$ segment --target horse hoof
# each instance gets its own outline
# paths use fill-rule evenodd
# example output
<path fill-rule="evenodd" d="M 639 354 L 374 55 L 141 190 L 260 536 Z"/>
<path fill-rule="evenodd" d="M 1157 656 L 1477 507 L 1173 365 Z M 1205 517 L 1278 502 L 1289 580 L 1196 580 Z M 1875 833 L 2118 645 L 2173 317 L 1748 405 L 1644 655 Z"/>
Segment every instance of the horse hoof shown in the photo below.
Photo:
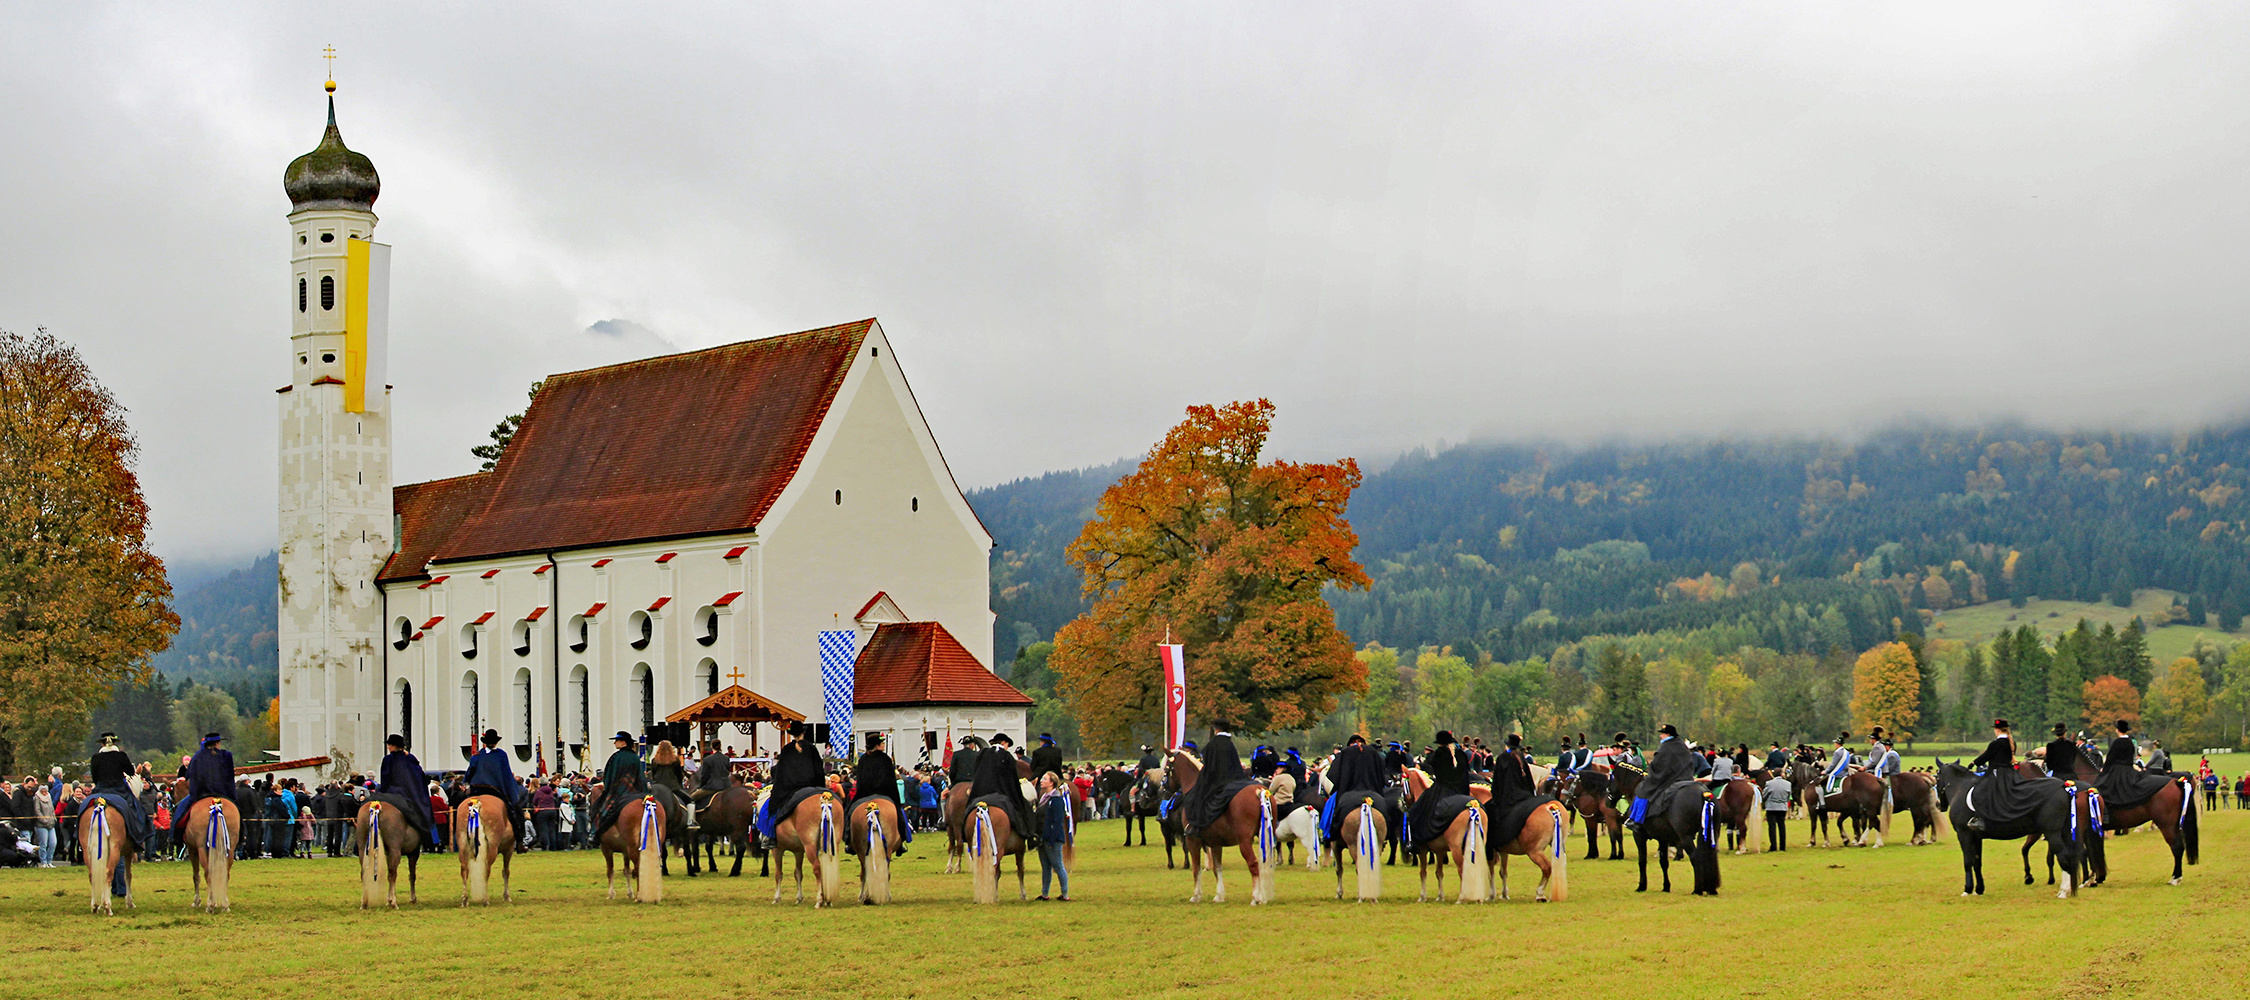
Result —
<path fill-rule="evenodd" d="M 2181 879 L 2177 878 L 2168 880 L 2167 884 L 2173 886 L 2177 886 L 2181 884 Z"/>

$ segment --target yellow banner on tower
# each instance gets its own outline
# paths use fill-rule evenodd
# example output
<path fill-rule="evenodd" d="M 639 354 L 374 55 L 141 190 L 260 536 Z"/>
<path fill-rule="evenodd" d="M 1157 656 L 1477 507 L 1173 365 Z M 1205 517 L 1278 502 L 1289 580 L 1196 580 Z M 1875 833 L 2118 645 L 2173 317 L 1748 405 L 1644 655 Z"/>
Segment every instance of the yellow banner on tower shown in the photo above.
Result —
<path fill-rule="evenodd" d="M 386 396 L 386 369 L 390 246 L 356 238 L 348 241 L 345 280 L 345 411 L 361 413 L 381 410 Z"/>

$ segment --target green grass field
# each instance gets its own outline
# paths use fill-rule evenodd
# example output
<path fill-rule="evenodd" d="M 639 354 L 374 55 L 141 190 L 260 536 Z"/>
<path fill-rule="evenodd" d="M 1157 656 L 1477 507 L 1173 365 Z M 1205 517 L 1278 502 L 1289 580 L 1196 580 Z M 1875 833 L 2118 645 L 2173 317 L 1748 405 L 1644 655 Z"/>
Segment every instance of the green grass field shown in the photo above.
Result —
<path fill-rule="evenodd" d="M 1186 873 L 1165 871 L 1162 846 L 1123 848 L 1117 822 L 1084 826 L 1073 902 L 972 907 L 965 876 L 943 876 L 942 838 L 923 837 L 900 867 L 895 905 L 824 910 L 767 903 L 771 884 L 749 878 L 669 878 L 660 906 L 604 901 L 598 853 L 531 854 L 517 864 L 514 905 L 460 910 L 454 859 L 435 855 L 422 868 L 422 903 L 393 912 L 359 912 L 353 861 L 257 861 L 236 866 L 233 913 L 206 917 L 187 908 L 188 873 L 180 863 L 141 868 L 138 910 L 109 919 L 88 914 L 82 870 L 0 871 L 0 915 L 10 960 L 0 967 L 4 996 L 174 997 L 178 980 L 195 996 L 572 998 L 585 997 L 1406 997 L 1536 995 L 1591 997 L 2234 997 L 2244 989 L 2237 948 L 2249 933 L 2250 813 L 2225 810 L 2205 816 L 2203 862 L 2172 888 L 2161 840 L 2145 831 L 2112 842 L 2112 882 L 2063 902 L 2044 886 L 2024 887 L 2012 845 L 1992 857 L 1988 896 L 1960 898 L 1959 852 L 1949 836 L 1939 846 L 1812 850 L 1722 859 L 1724 890 L 1714 899 L 1678 893 L 1635 895 L 1633 861 L 1573 862 L 1570 900 L 1553 905 L 1526 902 L 1532 882 L 1517 882 L 1518 900 L 1478 906 L 1415 904 L 1412 871 L 1388 868 L 1381 904 L 1335 902 L 1332 872 L 1280 871 L 1276 906 L 1252 910 L 1237 857 L 1226 904 L 1189 905 Z"/>
<path fill-rule="evenodd" d="M 2158 621 L 2177 595 L 2169 590 L 2144 589 L 2136 591 L 2133 608 L 2120 608 L 2106 602 L 2034 600 L 2019 609 L 2002 600 L 1940 612 L 1932 629 L 1933 636 L 1974 644 L 1987 642 L 2002 630 L 2020 628 L 2023 624 L 2034 624 L 2051 642 L 2055 636 L 2074 627 L 2083 618 L 2098 628 L 2107 622 L 2121 629 L 2138 615 L 2146 624 Z M 2226 646 L 2250 638 L 2250 631 L 2229 633 L 2215 627 L 2174 624 L 2149 629 L 2147 640 L 2151 661 L 2159 666 L 2185 654 L 2200 634 Z"/>

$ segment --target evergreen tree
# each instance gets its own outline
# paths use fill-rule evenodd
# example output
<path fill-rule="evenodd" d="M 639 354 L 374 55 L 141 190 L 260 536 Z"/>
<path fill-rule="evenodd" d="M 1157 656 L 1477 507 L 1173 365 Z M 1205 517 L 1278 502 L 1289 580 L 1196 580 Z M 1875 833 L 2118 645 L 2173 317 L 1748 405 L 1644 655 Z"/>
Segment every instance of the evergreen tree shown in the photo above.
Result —
<path fill-rule="evenodd" d="M 2091 652 L 2092 633 L 2086 621 L 2082 619 L 2077 628 L 2059 638 L 2048 664 L 2042 719 L 2049 723 L 2059 722 L 2074 727 L 2081 723 L 2084 711 L 2083 689 L 2087 678 L 2086 668 Z"/>
<path fill-rule="evenodd" d="M 2139 617 L 2135 617 L 2124 630 L 2119 633 L 2117 675 L 2131 684 L 2139 691 L 2147 691 L 2152 672 L 2143 623 Z"/>
<path fill-rule="evenodd" d="M 1901 634 L 1898 640 L 1911 655 L 1917 674 L 1916 715 L 1904 723 L 1913 731 L 1922 731 L 1940 725 L 1942 718 L 1938 702 L 1935 665 L 1925 656 L 1925 639 L 1919 632 L 1908 631 Z"/>
<path fill-rule="evenodd" d="M 2127 571 L 2121 567 L 2114 576 L 2110 589 L 2110 602 L 2121 608 L 2131 608 L 2133 599 L 2133 586 L 2131 578 Z"/>
<path fill-rule="evenodd" d="M 2009 685 L 2009 714 L 2012 721 L 2027 725 L 2042 714 L 2045 705 L 2049 668 L 2052 657 L 2036 627 L 2026 624 L 2016 632 L 2016 673 Z"/>
<path fill-rule="evenodd" d="M 1600 687 L 1592 713 L 1593 724 L 1596 730 L 1606 735 L 1622 731 L 1635 740 L 1651 741 L 1655 727 L 1644 662 L 1639 654 L 1627 652 L 1614 644 L 1605 647 L 1601 655 L 1597 676 Z"/>
<path fill-rule="evenodd" d="M 115 732 L 125 748 L 136 751 L 164 751 L 175 749 L 171 721 L 172 699 L 170 686 L 162 672 L 152 672 L 142 679 L 123 678 L 113 686 L 109 702 L 92 714 L 84 750 L 89 756 L 98 746 L 98 735 L 104 732 Z"/>
<path fill-rule="evenodd" d="M 1986 689 L 1986 659 L 1984 646 L 1971 646 L 1968 651 L 1958 676 L 1957 695 L 1951 716 L 1950 728 L 1956 736 L 1977 733 L 1984 722 L 1984 697 Z"/>
<path fill-rule="evenodd" d="M 2196 627 L 2201 627 L 2205 625 L 2208 606 L 2201 592 L 2190 594 L 2187 604 L 2187 624 Z"/>

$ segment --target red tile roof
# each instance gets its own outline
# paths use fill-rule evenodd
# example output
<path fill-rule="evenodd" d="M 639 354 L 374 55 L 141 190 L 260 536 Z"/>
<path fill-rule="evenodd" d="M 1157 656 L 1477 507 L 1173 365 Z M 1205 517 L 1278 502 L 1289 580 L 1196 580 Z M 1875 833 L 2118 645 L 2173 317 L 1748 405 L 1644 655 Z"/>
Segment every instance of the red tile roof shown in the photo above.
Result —
<path fill-rule="evenodd" d="M 398 515 L 402 538 L 378 575 L 379 584 L 425 577 L 425 567 L 449 535 L 487 499 L 492 478 L 489 472 L 394 487 L 393 510 Z"/>
<path fill-rule="evenodd" d="M 493 471 L 487 499 L 439 543 L 434 559 L 455 560 L 755 530 L 796 471 L 874 322 L 870 320 L 548 377 Z"/>
<path fill-rule="evenodd" d="M 855 706 L 870 707 L 930 704 L 1031 705 L 1034 701 L 984 667 L 941 624 L 934 622 L 884 623 L 877 628 L 855 663 Z"/>

